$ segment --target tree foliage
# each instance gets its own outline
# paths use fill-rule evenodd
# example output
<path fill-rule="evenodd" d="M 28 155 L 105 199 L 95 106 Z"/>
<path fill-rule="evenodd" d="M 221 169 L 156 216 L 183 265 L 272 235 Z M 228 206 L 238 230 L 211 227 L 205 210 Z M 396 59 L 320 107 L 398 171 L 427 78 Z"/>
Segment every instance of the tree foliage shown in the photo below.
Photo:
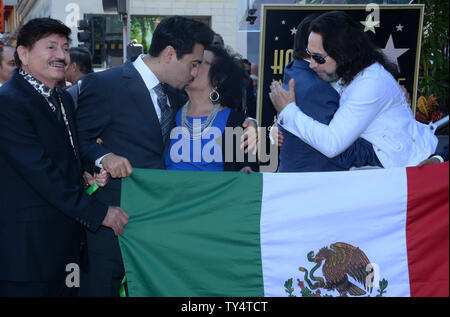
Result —
<path fill-rule="evenodd" d="M 449 4 L 448 0 L 419 0 L 414 2 L 420 4 L 425 4 L 420 66 L 419 79 L 419 94 L 428 97 L 433 94 L 439 107 L 439 110 L 445 114 L 449 114 L 449 100 L 448 96 L 449 82 Z"/>
<path fill-rule="evenodd" d="M 151 41 L 152 40 L 148 41 L 153 33 L 158 23 L 161 19 L 160 17 L 138 17 L 134 16 L 131 18 L 130 35 L 130 40 L 137 39 L 138 43 L 143 45 L 144 53 L 147 53 L 149 49 Z"/>

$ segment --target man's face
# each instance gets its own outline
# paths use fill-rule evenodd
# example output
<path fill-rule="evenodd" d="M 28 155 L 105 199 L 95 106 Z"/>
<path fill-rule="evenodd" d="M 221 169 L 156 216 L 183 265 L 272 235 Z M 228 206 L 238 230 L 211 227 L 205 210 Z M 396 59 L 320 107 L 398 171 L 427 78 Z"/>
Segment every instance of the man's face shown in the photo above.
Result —
<path fill-rule="evenodd" d="M 211 90 L 209 76 L 209 72 L 214 59 L 214 55 L 211 51 L 205 50 L 202 62 L 199 66 L 198 69 L 198 73 L 194 81 L 188 85 L 186 87 L 186 91 L 194 89 L 204 89 Z"/>
<path fill-rule="evenodd" d="M 320 64 L 313 58 L 310 58 L 310 68 L 316 72 L 319 77 L 328 82 L 335 82 L 338 78 L 337 73 L 336 75 L 337 64 L 335 60 L 327 54 L 323 47 L 322 36 L 317 33 L 311 32 L 309 36 L 308 43 L 308 50 L 312 56 L 323 57 L 326 63 Z"/>
<path fill-rule="evenodd" d="M 3 49 L 1 62 L 0 67 L 0 83 L 3 84 L 8 81 L 11 77 L 16 67 L 14 59 L 14 52 L 15 50 L 11 47 L 4 47 Z"/>
<path fill-rule="evenodd" d="M 68 66 L 66 70 L 66 81 L 70 82 L 70 83 L 74 84 L 78 68 L 77 64 L 71 62 Z"/>
<path fill-rule="evenodd" d="M 173 87 L 181 90 L 185 88 L 185 86 L 192 82 L 198 74 L 198 68 L 202 61 L 203 57 L 204 49 L 203 45 L 199 44 L 195 44 L 192 54 L 185 54 L 182 58 L 178 60 L 175 53 L 173 54 L 170 62 L 167 69 L 167 83 Z"/>
<path fill-rule="evenodd" d="M 65 79 L 65 71 L 70 62 L 69 47 L 69 41 L 65 36 L 57 34 L 52 34 L 41 39 L 35 43 L 31 49 L 28 49 L 21 46 L 18 49 L 19 56 L 22 62 L 22 68 L 34 77 L 52 89 L 58 82 Z"/>

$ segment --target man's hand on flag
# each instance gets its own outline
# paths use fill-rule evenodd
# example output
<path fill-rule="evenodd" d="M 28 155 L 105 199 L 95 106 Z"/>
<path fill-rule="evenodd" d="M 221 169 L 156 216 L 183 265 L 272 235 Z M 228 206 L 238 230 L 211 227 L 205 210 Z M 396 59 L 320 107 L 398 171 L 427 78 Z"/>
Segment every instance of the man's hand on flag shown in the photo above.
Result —
<path fill-rule="evenodd" d="M 107 214 L 105 218 L 102 223 L 102 225 L 111 228 L 114 232 L 117 237 L 118 234 L 122 235 L 123 233 L 123 227 L 127 224 L 128 224 L 129 215 L 119 207 L 113 206 L 109 206 L 108 209 Z"/>
<path fill-rule="evenodd" d="M 132 173 L 132 168 L 130 162 L 124 157 L 119 156 L 111 153 L 105 156 L 101 161 L 103 168 L 114 178 L 122 178 L 130 176 Z"/>

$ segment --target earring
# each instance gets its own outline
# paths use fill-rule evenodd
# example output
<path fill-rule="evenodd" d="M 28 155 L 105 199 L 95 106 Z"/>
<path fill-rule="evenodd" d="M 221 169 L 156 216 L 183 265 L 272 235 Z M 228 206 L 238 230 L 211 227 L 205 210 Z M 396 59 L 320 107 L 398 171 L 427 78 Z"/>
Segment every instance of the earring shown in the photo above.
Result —
<path fill-rule="evenodd" d="M 218 88 L 216 87 L 210 92 L 209 96 L 210 100 L 214 103 L 218 101 L 220 97 L 220 95 L 216 89 Z"/>

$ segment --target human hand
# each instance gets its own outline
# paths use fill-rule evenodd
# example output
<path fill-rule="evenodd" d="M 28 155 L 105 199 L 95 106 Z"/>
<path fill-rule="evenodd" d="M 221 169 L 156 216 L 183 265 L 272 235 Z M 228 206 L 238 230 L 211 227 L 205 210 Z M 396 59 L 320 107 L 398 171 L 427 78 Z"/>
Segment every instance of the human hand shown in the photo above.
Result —
<path fill-rule="evenodd" d="M 245 172 L 243 173 L 250 174 L 255 172 L 250 168 L 252 167 L 247 166 L 243 167 L 240 171 L 241 172 Z"/>
<path fill-rule="evenodd" d="M 102 164 L 104 170 L 108 172 L 113 178 L 122 178 L 130 176 L 132 173 L 132 169 L 131 165 L 127 159 L 125 158 L 111 153 L 107 155 L 102 159 L 100 163 Z"/>
<path fill-rule="evenodd" d="M 106 170 L 102 168 L 100 171 L 100 173 L 94 173 L 94 177 L 95 181 L 99 187 L 103 187 L 107 185 L 109 181 L 110 177 L 110 175 Z"/>
<path fill-rule="evenodd" d="M 279 147 L 280 147 L 283 145 L 284 141 L 284 137 L 282 132 L 281 132 L 276 124 L 275 124 L 271 127 L 270 132 L 270 139 L 272 143 L 273 144 Z"/>
<path fill-rule="evenodd" d="M 89 173 L 85 171 L 83 174 L 83 176 L 85 180 L 89 185 L 90 186 L 92 186 L 94 184 L 95 180 L 93 176 Z"/>
<path fill-rule="evenodd" d="M 100 145 L 104 145 L 104 143 L 102 139 L 101 138 L 97 138 L 96 141 L 96 143 Z"/>
<path fill-rule="evenodd" d="M 111 228 L 116 236 L 119 234 L 122 235 L 123 233 L 123 228 L 128 222 L 129 218 L 128 214 L 119 207 L 111 206 L 109 206 L 108 209 L 106 216 L 103 221 L 101 225 Z"/>
<path fill-rule="evenodd" d="M 408 91 L 404 85 L 402 85 L 400 86 L 405 96 L 405 98 L 409 106 L 411 106 L 411 99 L 410 95 Z"/>
<path fill-rule="evenodd" d="M 269 94 L 270 99 L 272 102 L 277 113 L 280 113 L 286 106 L 292 102 L 295 102 L 295 82 L 293 78 L 289 82 L 289 91 L 284 90 L 278 81 L 273 81 L 270 87 L 271 91 Z"/>
<path fill-rule="evenodd" d="M 239 148 L 244 149 L 244 153 L 249 153 L 247 152 L 251 151 L 253 155 L 256 155 L 257 151 L 258 136 L 256 123 L 252 120 L 246 118 L 242 126 L 245 129 L 243 134 L 240 139 L 241 143 Z"/>
<path fill-rule="evenodd" d="M 416 166 L 421 167 L 426 165 L 435 164 L 441 163 L 441 162 L 438 158 L 434 157 L 427 159 L 421 162 Z"/>

